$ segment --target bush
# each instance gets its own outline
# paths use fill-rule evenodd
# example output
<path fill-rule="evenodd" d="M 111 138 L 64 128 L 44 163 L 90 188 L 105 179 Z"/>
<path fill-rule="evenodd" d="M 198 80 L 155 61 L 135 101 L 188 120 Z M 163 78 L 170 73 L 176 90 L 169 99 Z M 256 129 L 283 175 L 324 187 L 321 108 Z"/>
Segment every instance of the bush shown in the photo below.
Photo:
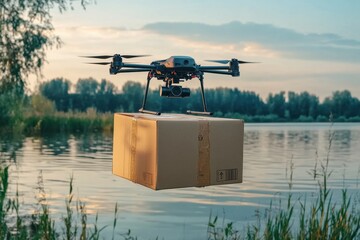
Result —
<path fill-rule="evenodd" d="M 34 114 L 37 115 L 50 115 L 55 113 L 56 112 L 56 108 L 54 103 L 53 102 L 42 95 L 38 94 L 34 94 L 36 95 L 32 95 L 30 99 L 31 104 L 30 105 L 31 109 L 31 113 L 28 113 L 32 115 Z"/>
<path fill-rule="evenodd" d="M 313 122 L 314 120 L 315 119 L 311 116 L 306 116 L 302 115 L 295 121 L 302 122 Z"/>
<path fill-rule="evenodd" d="M 328 122 L 329 120 L 329 118 L 323 115 L 318 115 L 316 119 L 316 122 Z"/>

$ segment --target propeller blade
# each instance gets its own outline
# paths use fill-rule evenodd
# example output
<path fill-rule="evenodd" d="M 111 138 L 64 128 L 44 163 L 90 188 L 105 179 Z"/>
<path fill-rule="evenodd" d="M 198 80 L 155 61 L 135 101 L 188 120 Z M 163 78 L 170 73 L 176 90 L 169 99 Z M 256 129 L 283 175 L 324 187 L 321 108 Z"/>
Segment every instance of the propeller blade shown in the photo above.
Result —
<path fill-rule="evenodd" d="M 114 56 L 112 55 L 99 55 L 95 56 L 81 56 L 79 57 L 90 58 L 105 59 L 111 58 Z"/>
<path fill-rule="evenodd" d="M 111 58 L 115 56 L 113 55 L 93 55 L 89 56 L 81 56 L 79 57 L 90 58 L 105 59 Z M 122 55 L 118 54 L 123 58 L 131 58 L 142 57 L 151 56 L 149 55 Z"/>
<path fill-rule="evenodd" d="M 250 62 L 238 60 L 239 65 L 240 64 L 253 63 L 259 63 L 257 62 Z"/>
<path fill-rule="evenodd" d="M 142 57 L 146 57 L 151 55 L 121 55 L 122 58 L 131 58 Z"/>
<path fill-rule="evenodd" d="M 88 62 L 85 64 L 90 64 L 103 65 L 108 65 L 112 63 L 110 62 Z"/>
<path fill-rule="evenodd" d="M 230 62 L 232 60 L 207 60 L 205 61 L 218 63 L 222 64 L 226 64 Z M 252 62 L 237 60 L 238 64 L 254 63 L 258 63 L 256 62 Z"/>
<path fill-rule="evenodd" d="M 226 64 L 230 62 L 230 60 L 207 60 L 205 61 L 218 63 L 222 64 Z"/>

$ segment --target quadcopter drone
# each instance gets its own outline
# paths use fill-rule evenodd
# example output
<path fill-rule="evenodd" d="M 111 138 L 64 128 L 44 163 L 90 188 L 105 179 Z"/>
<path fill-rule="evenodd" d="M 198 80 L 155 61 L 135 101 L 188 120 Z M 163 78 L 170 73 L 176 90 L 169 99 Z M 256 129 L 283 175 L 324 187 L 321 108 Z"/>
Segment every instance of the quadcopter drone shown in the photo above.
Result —
<path fill-rule="evenodd" d="M 150 65 L 127 63 L 123 62 L 123 59 L 125 59 L 150 56 L 148 55 L 126 55 L 114 54 L 116 55 L 82 56 L 87 58 L 106 59 L 112 58 L 112 62 L 92 62 L 88 64 L 110 65 L 109 72 L 113 75 L 120 73 L 139 72 L 148 72 L 145 93 L 142 105 L 138 112 L 159 115 L 162 113 L 150 111 L 145 109 L 150 82 L 152 78 L 163 81 L 166 84 L 160 88 L 160 96 L 172 98 L 182 98 L 190 96 L 190 89 L 181 87 L 180 83 L 194 78 L 198 78 L 200 82 L 201 92 L 203 107 L 203 112 L 187 110 L 187 114 L 208 115 L 212 115 L 212 113 L 208 111 L 204 91 L 204 86 L 203 82 L 205 73 L 229 75 L 236 77 L 240 76 L 239 64 L 252 63 L 252 62 L 241 61 L 234 58 L 230 60 L 209 60 L 207 61 L 223 64 L 229 64 L 224 66 L 204 66 L 198 65 L 192 57 L 186 56 L 172 56 L 166 59 L 151 62 Z"/>

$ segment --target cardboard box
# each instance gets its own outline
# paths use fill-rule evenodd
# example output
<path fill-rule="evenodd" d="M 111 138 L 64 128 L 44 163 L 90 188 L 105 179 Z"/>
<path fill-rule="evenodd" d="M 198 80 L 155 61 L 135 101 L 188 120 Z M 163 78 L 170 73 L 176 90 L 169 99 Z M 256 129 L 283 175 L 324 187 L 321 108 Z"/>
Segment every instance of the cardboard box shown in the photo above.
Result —
<path fill-rule="evenodd" d="M 214 185 L 242 182 L 243 164 L 243 144 L 244 124 L 242 120 L 207 117 L 178 114 L 162 114 L 160 116 L 137 113 L 124 114 L 114 114 L 113 167 L 113 174 L 117 175 L 155 190 L 195 186 L 200 187 Z"/>

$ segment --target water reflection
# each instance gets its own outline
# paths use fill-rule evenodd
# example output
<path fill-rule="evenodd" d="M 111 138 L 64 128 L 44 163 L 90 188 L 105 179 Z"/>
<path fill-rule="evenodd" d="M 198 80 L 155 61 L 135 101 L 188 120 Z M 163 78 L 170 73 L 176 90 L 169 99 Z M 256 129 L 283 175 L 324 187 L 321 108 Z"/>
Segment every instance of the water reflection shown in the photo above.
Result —
<path fill-rule="evenodd" d="M 335 188 L 347 187 L 352 191 L 358 191 L 360 155 L 360 124 L 336 124 L 331 128 L 329 124 L 246 124 L 244 139 L 244 183 L 231 185 L 168 190 L 156 192 L 112 175 L 112 136 L 103 134 L 77 135 L 51 135 L 39 137 L 0 138 L 0 148 L 3 155 L 10 156 L 16 152 L 17 166 L 12 168 L 12 174 L 15 178 L 13 183 L 18 185 L 22 200 L 27 203 L 34 203 L 36 194 L 37 178 L 41 169 L 48 200 L 53 209 L 54 214 L 60 218 L 64 210 L 64 200 L 69 188 L 69 177 L 74 174 L 75 193 L 86 203 L 89 213 L 99 212 L 102 224 L 111 224 L 115 202 L 119 204 L 120 217 L 119 225 L 133 230 L 136 235 L 154 239 L 158 235 L 168 237 L 177 234 L 187 239 L 205 237 L 206 225 L 210 213 L 221 215 L 224 211 L 226 218 L 238 223 L 254 220 L 255 210 L 269 206 L 270 199 L 286 197 L 289 190 L 286 170 L 292 160 L 294 167 L 294 185 L 293 192 L 298 196 L 311 196 L 318 184 L 310 176 L 309 171 L 314 167 L 316 160 L 330 159 L 329 165 L 333 172 L 329 185 Z M 327 151 L 331 142 L 331 152 Z M 12 187 L 12 192 L 17 188 Z"/>

